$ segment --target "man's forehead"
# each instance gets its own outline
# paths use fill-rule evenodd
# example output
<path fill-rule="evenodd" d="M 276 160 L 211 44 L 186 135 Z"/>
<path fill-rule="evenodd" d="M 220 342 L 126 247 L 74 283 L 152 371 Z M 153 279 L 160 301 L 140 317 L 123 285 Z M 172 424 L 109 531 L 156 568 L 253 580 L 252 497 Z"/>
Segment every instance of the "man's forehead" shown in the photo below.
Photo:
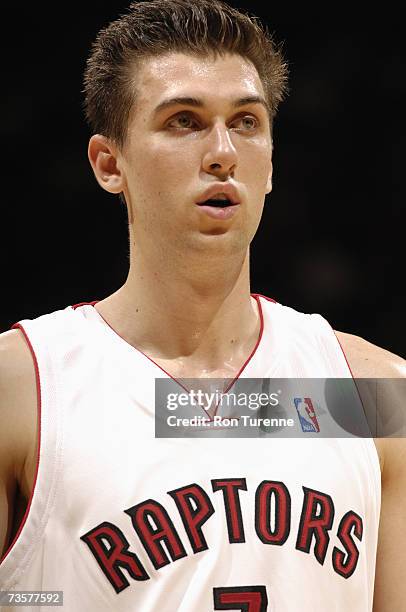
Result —
<path fill-rule="evenodd" d="M 170 53 L 146 59 L 139 67 L 136 83 L 138 99 L 149 101 L 153 104 L 159 103 L 161 99 L 192 96 L 207 101 L 211 96 L 228 99 L 240 99 L 244 97 L 255 96 L 264 97 L 264 89 L 255 66 L 247 60 L 236 54 L 229 54 L 222 56 L 199 56 L 183 53 Z"/>

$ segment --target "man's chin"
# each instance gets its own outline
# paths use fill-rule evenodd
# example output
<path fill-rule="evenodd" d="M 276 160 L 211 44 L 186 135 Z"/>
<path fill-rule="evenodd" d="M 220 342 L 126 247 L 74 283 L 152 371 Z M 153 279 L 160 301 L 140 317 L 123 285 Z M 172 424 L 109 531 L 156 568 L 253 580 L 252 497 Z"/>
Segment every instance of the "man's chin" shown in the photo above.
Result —
<path fill-rule="evenodd" d="M 227 229 L 218 227 L 200 231 L 197 235 L 193 236 L 193 243 L 192 248 L 189 254 L 193 251 L 204 254 L 210 254 L 219 257 L 228 257 L 246 252 L 250 243 L 250 239 L 244 232 L 229 228 Z"/>

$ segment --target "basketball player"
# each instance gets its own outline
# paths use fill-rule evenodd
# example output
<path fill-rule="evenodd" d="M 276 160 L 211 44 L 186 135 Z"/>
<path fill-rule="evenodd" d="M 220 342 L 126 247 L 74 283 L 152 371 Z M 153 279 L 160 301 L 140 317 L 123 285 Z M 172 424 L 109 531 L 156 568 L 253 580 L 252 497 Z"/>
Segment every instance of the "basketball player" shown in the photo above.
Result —
<path fill-rule="evenodd" d="M 155 0 L 132 5 L 129 12 L 99 34 L 88 62 L 85 79 L 87 115 L 94 132 L 89 143 L 89 159 L 100 187 L 125 199 L 128 210 L 131 253 L 129 276 L 123 287 L 99 303 L 83 304 L 21 323 L 0 338 L 0 550 L 0 583 L 2 591 L 63 591 L 66 611 L 202 612 L 232 610 L 281 612 L 341 610 L 356 612 L 400 612 L 406 608 L 406 445 L 403 439 L 159 439 L 154 436 L 154 384 L 157 377 L 247 378 L 368 377 L 398 378 L 404 375 L 404 360 L 360 338 L 333 330 L 321 316 L 303 314 L 249 291 L 249 245 L 258 227 L 266 194 L 272 190 L 272 121 L 285 90 L 286 68 L 280 53 L 258 23 L 217 0 Z M 41 610 L 43 604 L 30 602 L 17 609 Z"/>

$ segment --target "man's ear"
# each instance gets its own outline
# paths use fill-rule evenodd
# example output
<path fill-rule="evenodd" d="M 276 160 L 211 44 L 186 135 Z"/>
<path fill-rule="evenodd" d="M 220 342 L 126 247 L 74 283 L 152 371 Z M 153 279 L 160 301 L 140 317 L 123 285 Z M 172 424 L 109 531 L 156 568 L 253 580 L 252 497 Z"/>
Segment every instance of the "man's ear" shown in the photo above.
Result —
<path fill-rule="evenodd" d="M 123 191 L 125 183 L 125 179 L 118 165 L 118 149 L 116 145 L 104 136 L 99 134 L 94 134 L 90 139 L 88 147 L 88 157 L 97 181 L 102 188 L 111 193 L 117 194 Z"/>
<path fill-rule="evenodd" d="M 271 193 L 272 189 L 272 183 L 273 167 L 272 160 L 270 163 L 270 168 L 266 185 L 266 192 L 267 194 Z"/>

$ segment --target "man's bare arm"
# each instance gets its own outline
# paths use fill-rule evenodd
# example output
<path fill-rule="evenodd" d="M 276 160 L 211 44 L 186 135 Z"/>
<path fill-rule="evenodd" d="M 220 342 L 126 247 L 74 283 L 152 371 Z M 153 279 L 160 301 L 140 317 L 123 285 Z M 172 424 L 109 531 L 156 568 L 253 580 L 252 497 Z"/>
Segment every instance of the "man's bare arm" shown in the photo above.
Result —
<path fill-rule="evenodd" d="M 384 445 L 384 467 L 382 473 L 382 500 L 378 547 L 373 612 L 392 612 L 396 610 L 401 611 L 406 609 L 406 438 L 391 438 L 383 441 Z"/>
<path fill-rule="evenodd" d="M 22 333 L 16 329 L 0 335 L 0 557 L 5 553 L 22 517 L 22 500 L 28 499 L 32 486 L 35 468 L 37 425 L 37 399 L 35 371 L 32 357 Z"/>
<path fill-rule="evenodd" d="M 406 610 L 406 431 L 401 426 L 397 435 L 405 437 L 380 438 L 375 441 L 381 462 L 382 500 L 379 531 L 373 612 L 389 612 Z M 384 378 L 389 400 L 388 405 L 389 409 L 393 404 L 393 410 L 402 414 L 394 415 L 394 420 L 401 423 L 405 421 L 406 401 L 403 382 L 398 381 L 406 378 L 406 362 L 400 357 L 353 335 L 336 332 L 356 379 L 357 378 Z"/>

